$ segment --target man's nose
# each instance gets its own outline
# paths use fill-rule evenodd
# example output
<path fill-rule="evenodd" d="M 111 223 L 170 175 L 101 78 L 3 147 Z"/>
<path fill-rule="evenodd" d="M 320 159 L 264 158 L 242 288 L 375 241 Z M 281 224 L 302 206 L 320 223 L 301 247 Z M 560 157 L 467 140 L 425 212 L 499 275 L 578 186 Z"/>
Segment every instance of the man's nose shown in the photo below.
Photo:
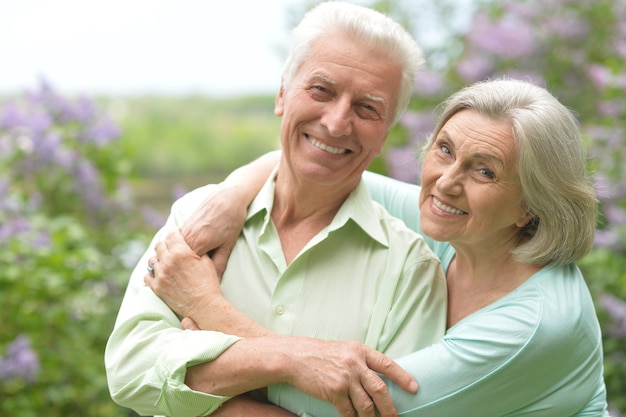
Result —
<path fill-rule="evenodd" d="M 353 113 L 351 103 L 345 99 L 338 99 L 330 102 L 321 119 L 321 123 L 328 131 L 332 137 L 340 137 L 350 135 L 352 132 L 352 123 Z"/>

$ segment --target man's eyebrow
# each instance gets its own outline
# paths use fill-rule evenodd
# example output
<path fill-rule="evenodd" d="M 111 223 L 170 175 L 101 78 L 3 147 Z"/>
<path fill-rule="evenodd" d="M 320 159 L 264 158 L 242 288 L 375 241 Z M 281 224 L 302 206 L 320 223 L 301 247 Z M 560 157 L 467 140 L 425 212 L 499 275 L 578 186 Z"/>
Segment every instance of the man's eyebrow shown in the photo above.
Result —
<path fill-rule="evenodd" d="M 321 74 L 313 74 L 311 78 L 311 79 L 320 81 L 334 86 L 335 84 L 336 86 L 336 81 L 333 80 Z"/>
<path fill-rule="evenodd" d="M 381 97 L 373 95 L 373 94 L 366 93 L 363 97 L 364 98 L 371 101 L 377 102 L 384 106 L 386 109 L 387 107 L 387 103 L 385 99 Z"/>
<path fill-rule="evenodd" d="M 320 81 L 328 84 L 334 86 L 337 84 L 336 81 L 324 75 L 320 74 L 313 74 L 311 79 Z M 362 98 L 383 104 L 383 105 L 387 106 L 387 101 L 383 98 L 369 93 L 362 94 Z"/>

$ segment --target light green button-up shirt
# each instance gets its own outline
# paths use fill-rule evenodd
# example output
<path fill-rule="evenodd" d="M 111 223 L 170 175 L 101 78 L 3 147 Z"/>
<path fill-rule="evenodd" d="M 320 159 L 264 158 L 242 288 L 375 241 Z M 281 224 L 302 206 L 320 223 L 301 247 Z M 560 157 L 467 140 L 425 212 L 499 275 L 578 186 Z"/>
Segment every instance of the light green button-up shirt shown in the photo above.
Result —
<path fill-rule="evenodd" d="M 285 261 L 279 238 L 270 216 L 274 194 L 274 173 L 249 208 L 247 222 L 230 258 L 221 284 L 225 297 L 248 316 L 277 333 L 340 340 L 358 340 L 394 357 L 409 353 L 440 340 L 445 330 L 446 297 L 445 280 L 439 261 L 420 237 L 371 200 L 363 183 L 350 195 L 331 223 L 311 240 L 288 266 Z M 191 416 L 208 414 L 229 398 L 194 392 L 184 385 L 185 367 L 215 358 L 238 338 L 215 332 L 186 332 L 179 330 L 180 323 L 173 313 L 142 282 L 147 260 L 153 252 L 151 246 L 134 272 L 107 350 L 107 367 L 110 384 L 115 400 L 142 413 L 163 413 L 174 416 Z M 206 196 L 208 188 L 204 187 L 185 196 L 175 204 L 165 229 L 179 226 Z M 279 406 L 293 388 L 284 384 L 269 388 L 270 399 Z"/>

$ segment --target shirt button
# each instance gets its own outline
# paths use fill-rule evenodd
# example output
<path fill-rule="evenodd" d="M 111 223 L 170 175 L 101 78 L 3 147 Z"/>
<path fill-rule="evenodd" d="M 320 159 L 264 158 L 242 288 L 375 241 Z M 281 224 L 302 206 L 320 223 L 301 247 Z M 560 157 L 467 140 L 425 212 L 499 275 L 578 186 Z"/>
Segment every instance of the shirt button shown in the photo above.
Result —
<path fill-rule="evenodd" d="M 285 307 L 282 305 L 280 305 L 276 307 L 276 312 L 279 316 L 280 315 L 284 314 L 285 311 Z"/>

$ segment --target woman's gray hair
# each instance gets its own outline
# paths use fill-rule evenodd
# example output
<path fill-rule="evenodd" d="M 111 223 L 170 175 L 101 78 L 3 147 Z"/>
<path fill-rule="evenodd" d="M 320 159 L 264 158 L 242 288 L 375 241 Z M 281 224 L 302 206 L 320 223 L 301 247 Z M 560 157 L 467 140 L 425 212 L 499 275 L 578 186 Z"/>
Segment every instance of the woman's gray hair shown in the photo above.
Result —
<path fill-rule="evenodd" d="M 595 234 L 597 199 L 586 168 L 586 156 L 578 122 L 571 112 L 546 90 L 523 81 L 499 79 L 481 82 L 469 86 L 454 94 L 441 105 L 439 119 L 425 149 L 430 149 L 440 130 L 451 117 L 463 109 L 472 109 L 495 121 L 511 122 L 513 136 L 519 155 L 517 166 L 521 184 L 522 202 L 531 217 L 529 222 L 520 232 L 521 244 L 511 252 L 519 262 L 540 265 L 551 263 L 565 264 L 577 261 L 589 252 L 593 244 Z"/>
<path fill-rule="evenodd" d="M 319 4 L 308 12 L 300 23 L 293 31 L 293 42 L 287 59 L 284 66 L 282 77 L 283 87 L 287 87 L 302 64 L 307 58 L 310 52 L 312 44 L 320 37 L 330 33 L 341 33 L 364 43 L 364 47 L 373 48 L 386 54 L 392 62 L 396 62 L 402 67 L 402 77 L 398 99 L 394 114 L 393 123 L 395 124 L 407 107 L 414 88 L 415 73 L 424 62 L 423 53 L 413 38 L 401 25 L 390 18 L 374 10 L 353 4 L 341 2 L 330 1 Z"/>

